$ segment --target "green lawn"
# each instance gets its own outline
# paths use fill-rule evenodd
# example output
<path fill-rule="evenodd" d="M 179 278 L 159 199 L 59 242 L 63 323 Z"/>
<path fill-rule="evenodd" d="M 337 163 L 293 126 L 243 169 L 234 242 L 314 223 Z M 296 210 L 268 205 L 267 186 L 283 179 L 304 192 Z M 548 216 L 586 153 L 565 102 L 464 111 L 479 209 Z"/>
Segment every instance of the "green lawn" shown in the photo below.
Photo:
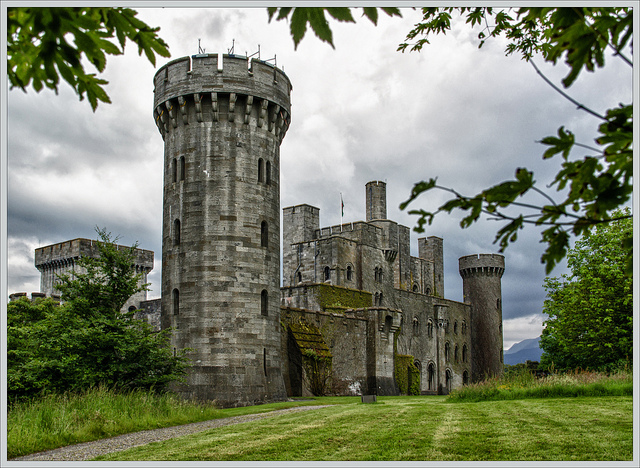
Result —
<path fill-rule="evenodd" d="M 552 398 L 464 403 L 453 403 L 440 396 L 421 396 L 416 397 L 380 397 L 377 404 L 360 404 L 351 399 L 348 403 L 306 412 L 281 415 L 253 422 L 219 428 L 192 435 L 139 447 L 100 457 L 95 460 L 246 460 L 331 461 L 447 460 L 451 461 L 472 460 L 633 460 L 633 435 L 632 396 Z M 323 404 L 323 398 L 318 398 L 316 404 Z"/>

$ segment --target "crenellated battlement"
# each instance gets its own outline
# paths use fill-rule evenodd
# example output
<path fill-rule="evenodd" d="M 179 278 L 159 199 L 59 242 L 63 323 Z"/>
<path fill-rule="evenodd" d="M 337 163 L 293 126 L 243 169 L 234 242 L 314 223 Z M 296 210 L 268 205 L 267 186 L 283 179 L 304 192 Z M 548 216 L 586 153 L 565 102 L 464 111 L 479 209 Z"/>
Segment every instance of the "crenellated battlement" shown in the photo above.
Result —
<path fill-rule="evenodd" d="M 499 254 L 475 254 L 459 258 L 459 269 L 460 275 L 464 278 L 476 275 L 502 277 L 505 267 L 504 256 Z"/>
<path fill-rule="evenodd" d="M 283 71 L 267 62 L 236 55 L 200 54 L 174 60 L 159 69 L 154 78 L 154 119 L 163 138 L 173 129 L 181 125 L 226 121 L 255 126 L 271 132 L 281 141 L 290 125 L 290 95 L 292 88 L 290 80 Z"/>

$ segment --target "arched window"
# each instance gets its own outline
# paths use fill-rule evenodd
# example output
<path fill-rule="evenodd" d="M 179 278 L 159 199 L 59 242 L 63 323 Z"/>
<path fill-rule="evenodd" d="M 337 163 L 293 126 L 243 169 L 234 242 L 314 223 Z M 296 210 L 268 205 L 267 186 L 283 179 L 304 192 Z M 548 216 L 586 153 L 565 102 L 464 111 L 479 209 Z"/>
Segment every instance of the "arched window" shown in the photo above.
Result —
<path fill-rule="evenodd" d="M 185 180 L 186 175 L 185 158 L 183 155 L 180 159 L 180 179 L 181 181 Z"/>
<path fill-rule="evenodd" d="M 455 363 L 458 363 L 459 361 L 459 349 L 457 343 L 454 348 L 454 359 Z"/>
<path fill-rule="evenodd" d="M 266 221 L 262 221 L 261 226 L 261 247 L 268 247 L 268 225 Z"/>
<path fill-rule="evenodd" d="M 380 306 L 383 305 L 383 294 L 384 293 L 380 292 L 379 297 L 379 304 Z"/>
<path fill-rule="evenodd" d="M 466 331 L 467 326 L 466 321 L 463 320 L 462 323 L 462 327 L 461 329 L 463 335 L 464 333 L 465 335 Z"/>
<path fill-rule="evenodd" d="M 353 279 L 353 268 L 350 266 L 352 265 L 348 265 L 346 269 L 346 278 L 348 281 L 352 281 Z"/>
<path fill-rule="evenodd" d="M 329 281 L 330 279 L 330 269 L 327 265 L 324 269 L 324 281 Z"/>
<path fill-rule="evenodd" d="M 379 294 L 380 293 L 376 292 L 374 298 L 374 304 L 375 306 L 379 305 Z"/>
<path fill-rule="evenodd" d="M 173 289 L 172 293 L 173 307 L 173 314 L 178 316 L 179 312 L 179 290 L 177 289 Z"/>
<path fill-rule="evenodd" d="M 262 158 L 261 157 L 258 161 L 258 182 L 264 182 L 264 162 Z"/>
<path fill-rule="evenodd" d="M 271 184 L 271 164 L 268 160 L 266 163 L 265 176 L 266 180 L 266 184 L 269 185 Z"/>
<path fill-rule="evenodd" d="M 446 389 L 446 390 L 448 394 L 451 390 L 452 384 L 452 374 L 450 369 L 447 369 L 445 374 L 446 378 L 446 383 L 445 381 Z"/>
<path fill-rule="evenodd" d="M 416 315 L 415 317 L 414 315 L 412 323 L 413 334 L 415 335 L 419 335 L 419 321 Z"/>
<path fill-rule="evenodd" d="M 433 391 L 434 391 L 436 387 L 435 376 L 435 367 L 433 363 L 428 364 L 428 390 Z"/>
<path fill-rule="evenodd" d="M 261 315 L 266 316 L 268 316 L 268 294 L 267 290 L 262 290 L 261 295 Z"/>
<path fill-rule="evenodd" d="M 445 361 L 447 362 L 449 361 L 450 349 L 450 344 L 451 343 L 447 342 L 445 344 L 444 355 L 445 353 Z"/>
<path fill-rule="evenodd" d="M 462 362 L 466 362 L 467 360 L 467 345 L 465 344 L 462 349 Z"/>
<path fill-rule="evenodd" d="M 466 371 L 464 371 L 463 374 L 463 384 L 466 385 L 467 385 L 469 380 L 468 376 L 468 372 Z"/>
<path fill-rule="evenodd" d="M 431 295 L 431 290 L 430 288 L 426 288 L 425 294 L 427 295 Z"/>
<path fill-rule="evenodd" d="M 431 338 L 433 337 L 433 323 L 431 319 L 429 319 L 427 325 L 428 337 Z"/>
<path fill-rule="evenodd" d="M 379 270 L 377 266 L 374 270 L 374 281 L 377 282 L 379 281 Z"/>
<path fill-rule="evenodd" d="M 454 323 L 454 334 L 457 334 L 458 332 L 458 323 L 456 320 Z"/>
<path fill-rule="evenodd" d="M 417 284 L 414 284 L 412 290 L 412 291 L 417 293 L 418 291 L 419 293 L 419 288 Z"/>
<path fill-rule="evenodd" d="M 181 224 L 179 219 L 175 219 L 174 221 L 173 228 L 173 245 L 175 246 L 179 245 L 181 240 L 180 238 L 181 234 L 180 232 L 181 228 Z"/>

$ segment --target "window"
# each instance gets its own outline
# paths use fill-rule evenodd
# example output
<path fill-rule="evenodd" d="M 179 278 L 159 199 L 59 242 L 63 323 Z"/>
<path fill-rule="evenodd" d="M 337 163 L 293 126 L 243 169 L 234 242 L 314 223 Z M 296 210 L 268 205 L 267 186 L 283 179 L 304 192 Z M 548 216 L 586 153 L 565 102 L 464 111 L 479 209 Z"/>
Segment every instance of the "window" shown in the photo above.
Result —
<path fill-rule="evenodd" d="M 177 162 L 175 158 L 171 160 L 172 183 L 173 182 L 177 182 Z"/>
<path fill-rule="evenodd" d="M 179 290 L 177 289 L 173 289 L 172 293 L 173 305 L 173 314 L 175 315 L 179 315 Z"/>
<path fill-rule="evenodd" d="M 429 319 L 427 325 L 428 337 L 431 338 L 433 337 L 433 323 L 431 319 Z"/>
<path fill-rule="evenodd" d="M 414 284 L 412 288 L 412 291 L 416 293 L 419 292 L 419 288 L 417 284 Z"/>
<path fill-rule="evenodd" d="M 261 247 L 268 247 L 268 225 L 266 221 L 262 221 L 261 226 Z"/>
<path fill-rule="evenodd" d="M 181 224 L 179 219 L 175 219 L 174 221 L 173 228 L 173 245 L 176 246 L 180 244 L 180 234 Z"/>
<path fill-rule="evenodd" d="M 265 176 L 267 186 L 271 184 L 271 164 L 268 160 L 266 163 Z"/>
<path fill-rule="evenodd" d="M 469 380 L 468 376 L 468 372 L 466 371 L 464 371 L 463 374 L 463 384 L 466 385 L 467 385 Z"/>
<path fill-rule="evenodd" d="M 379 305 L 382 306 L 383 304 L 383 294 L 384 293 L 380 292 L 379 297 Z"/>
<path fill-rule="evenodd" d="M 467 326 L 466 321 L 463 320 L 462 325 L 462 330 L 461 328 L 462 334 L 464 334 L 466 333 L 466 330 Z"/>
<path fill-rule="evenodd" d="M 352 281 L 353 279 L 353 268 L 350 266 L 352 265 L 348 265 L 346 269 L 346 278 L 348 281 Z"/>
<path fill-rule="evenodd" d="M 454 323 L 454 334 L 457 334 L 458 332 L 458 323 L 456 320 Z"/>
<path fill-rule="evenodd" d="M 431 290 L 430 288 L 426 288 L 425 294 L 427 295 L 431 295 Z"/>
<path fill-rule="evenodd" d="M 433 363 L 428 364 L 428 390 L 433 391 L 435 390 L 435 367 Z"/>
<path fill-rule="evenodd" d="M 128 309 L 128 312 L 134 312 L 136 309 L 136 307 L 132 305 L 132 307 L 131 305 Z"/>
<path fill-rule="evenodd" d="M 264 375 L 267 376 L 267 353 L 266 348 L 263 348 L 263 365 Z"/>
<path fill-rule="evenodd" d="M 446 341 L 444 350 L 445 360 L 447 362 L 449 361 L 450 349 L 450 343 Z"/>
<path fill-rule="evenodd" d="M 414 315 L 412 323 L 413 334 L 415 335 L 419 335 L 419 321 L 416 315 L 415 317 Z"/>
<path fill-rule="evenodd" d="M 446 384 L 445 382 L 446 387 L 446 391 L 449 392 L 451 391 L 452 381 L 452 374 L 450 369 L 447 369 L 445 374 L 446 376 Z"/>
<path fill-rule="evenodd" d="M 185 180 L 185 174 L 186 170 L 185 163 L 185 158 L 183 155 L 180 159 L 180 180 L 183 181 Z"/>
<path fill-rule="evenodd" d="M 330 279 L 330 269 L 327 265 L 324 269 L 324 281 L 329 281 Z"/>
<path fill-rule="evenodd" d="M 457 343 L 454 348 L 454 359 L 455 363 L 458 363 L 459 361 L 459 349 Z"/>
<path fill-rule="evenodd" d="M 268 316 L 268 294 L 267 290 L 262 290 L 261 295 L 261 315 L 266 316 Z"/>
<path fill-rule="evenodd" d="M 465 344 L 462 349 L 462 362 L 466 362 L 467 360 L 467 345 Z"/>
<path fill-rule="evenodd" d="M 264 162 L 262 158 L 261 157 L 258 161 L 258 182 L 264 182 Z"/>
<path fill-rule="evenodd" d="M 388 335 L 390 333 L 393 322 L 393 318 L 390 316 L 388 314 L 385 318 L 384 331 L 385 335 Z"/>
<path fill-rule="evenodd" d="M 297 281 L 298 283 L 302 282 L 302 276 L 300 271 L 298 271 L 297 274 Z"/>

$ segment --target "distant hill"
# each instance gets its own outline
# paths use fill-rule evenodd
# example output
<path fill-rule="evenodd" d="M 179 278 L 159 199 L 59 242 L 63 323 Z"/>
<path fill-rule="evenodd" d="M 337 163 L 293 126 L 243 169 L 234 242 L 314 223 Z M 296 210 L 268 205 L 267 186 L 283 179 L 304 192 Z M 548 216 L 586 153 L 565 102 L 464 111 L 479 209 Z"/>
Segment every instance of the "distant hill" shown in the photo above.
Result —
<path fill-rule="evenodd" d="M 513 365 L 520 363 L 524 363 L 528 360 L 533 361 L 539 361 L 542 353 L 542 349 L 540 349 L 539 344 L 540 337 L 531 339 L 527 339 L 513 345 L 508 350 L 504 352 L 504 364 Z"/>

